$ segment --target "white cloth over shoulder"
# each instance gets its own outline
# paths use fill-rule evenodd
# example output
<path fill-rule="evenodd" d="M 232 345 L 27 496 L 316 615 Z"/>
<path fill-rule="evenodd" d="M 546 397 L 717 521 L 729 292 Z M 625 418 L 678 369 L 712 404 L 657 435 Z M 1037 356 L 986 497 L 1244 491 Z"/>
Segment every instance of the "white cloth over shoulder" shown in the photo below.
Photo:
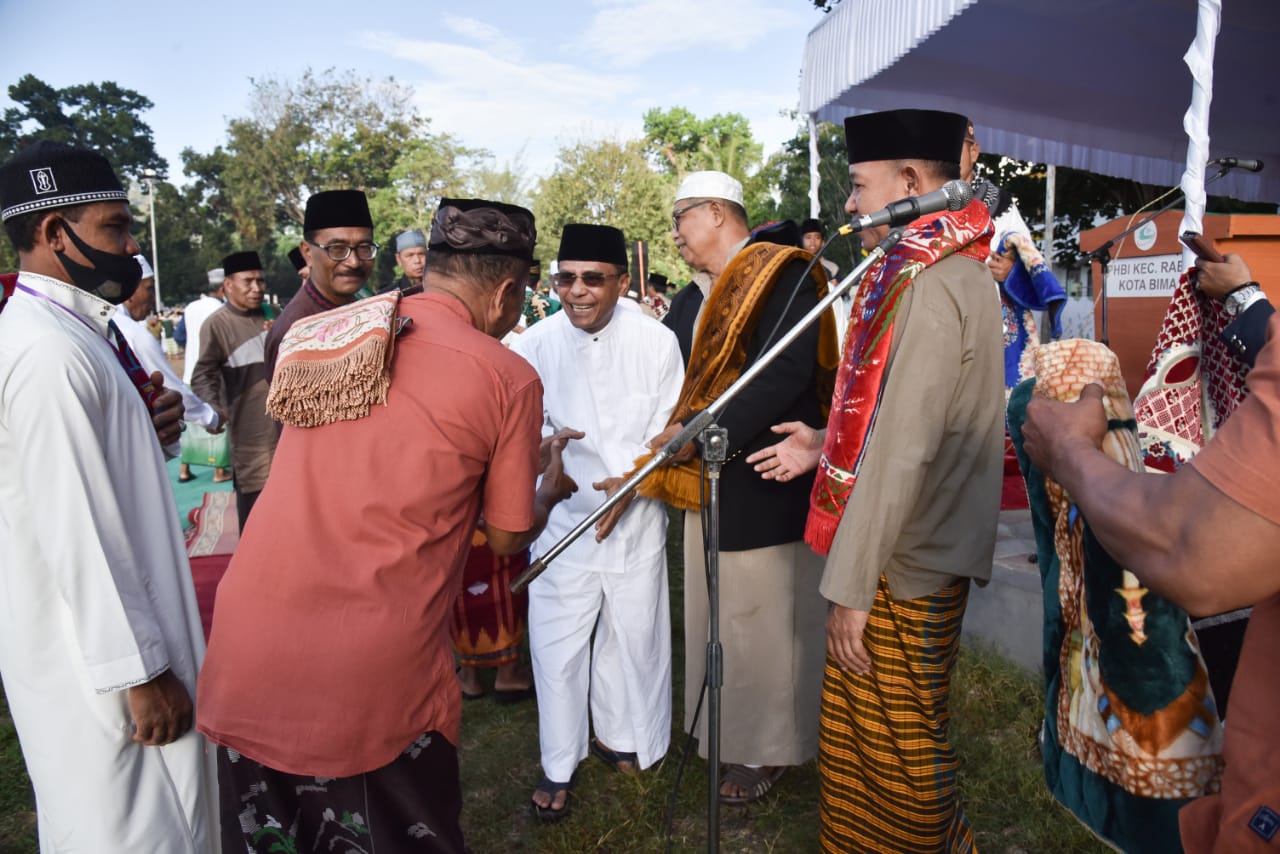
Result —
<path fill-rule="evenodd" d="M 126 690 L 171 669 L 194 699 L 196 676 L 205 648 L 175 503 L 151 417 L 104 335 L 114 307 L 61 281 L 21 272 L 18 283 L 43 297 L 18 290 L 0 313 L 0 523 L 0 673 L 36 795 L 41 849 L 129 853 L 214 852 L 218 845 L 216 772 L 195 730 L 162 749 L 134 743 Z"/>
<path fill-rule="evenodd" d="M 184 317 L 186 332 L 186 342 L 184 360 L 183 380 L 187 385 L 191 384 L 194 369 L 199 357 L 201 328 L 206 320 L 223 305 L 221 301 L 206 294 L 188 305 L 184 312 Z"/>
<path fill-rule="evenodd" d="M 184 406 L 184 420 L 210 430 L 217 428 L 218 418 L 214 408 L 197 396 L 177 374 L 165 355 L 158 339 L 148 331 L 144 324 L 134 319 L 123 305 L 118 305 L 113 318 L 139 361 L 148 373 L 160 372 L 163 376 L 165 388 L 178 391 L 182 394 Z"/>

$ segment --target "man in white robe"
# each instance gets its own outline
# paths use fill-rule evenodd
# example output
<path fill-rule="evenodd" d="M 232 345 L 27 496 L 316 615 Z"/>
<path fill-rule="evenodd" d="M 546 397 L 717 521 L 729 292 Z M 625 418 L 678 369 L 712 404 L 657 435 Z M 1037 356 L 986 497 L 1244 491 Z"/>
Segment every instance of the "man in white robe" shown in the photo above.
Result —
<path fill-rule="evenodd" d="M 43 142 L 28 146 L 0 168 L 0 218 L 21 259 L 16 287 L 0 313 L 0 601 L 0 673 L 36 796 L 41 850 L 118 854 L 209 854 L 218 848 L 216 778 L 202 738 L 191 727 L 195 678 L 205 648 L 185 551 L 159 441 L 176 439 L 177 425 L 161 430 L 153 417 L 160 376 L 149 377 L 122 352 L 111 315 L 139 281 L 127 196 L 105 158 L 94 152 Z"/>
<path fill-rule="evenodd" d="M 218 414 L 210 404 L 198 397 L 173 369 L 158 340 L 146 327 L 145 320 L 154 310 L 154 273 L 144 255 L 138 254 L 135 258 L 142 270 L 142 278 L 135 292 L 117 307 L 113 319 L 144 369 L 149 373 L 158 372 L 162 374 L 165 387 L 181 393 L 185 410 L 183 419 L 190 424 L 197 424 L 213 434 L 222 431 Z"/>
<path fill-rule="evenodd" d="M 574 543 L 529 587 L 529 633 L 539 711 L 539 730 L 543 778 L 533 796 L 535 813 L 546 820 L 567 814 L 572 773 L 588 753 L 588 705 L 595 733 L 589 749 L 624 773 L 648 767 L 664 756 L 670 740 L 671 690 L 670 618 L 666 566 L 666 509 L 659 501 L 636 498 L 606 540 L 587 534 Z M 642 312 L 619 310 L 619 299 L 630 285 L 623 232 L 609 226 L 569 224 L 564 229 L 554 281 L 564 310 L 530 327 L 510 345 L 534 366 L 544 385 L 545 435 L 568 429 L 585 434 L 564 449 L 565 472 L 594 490 L 583 489 L 555 508 L 532 554 L 543 554 L 622 484 L 622 476 L 646 450 L 644 442 L 664 427 L 676 403 L 684 376 L 676 335 Z"/>

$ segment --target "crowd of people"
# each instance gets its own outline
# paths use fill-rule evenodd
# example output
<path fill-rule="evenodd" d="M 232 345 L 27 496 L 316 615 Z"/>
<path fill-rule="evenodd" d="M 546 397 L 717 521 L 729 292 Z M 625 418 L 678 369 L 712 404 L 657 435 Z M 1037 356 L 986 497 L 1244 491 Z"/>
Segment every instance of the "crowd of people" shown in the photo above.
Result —
<path fill-rule="evenodd" d="M 703 567 L 704 445 L 688 443 L 530 583 L 526 597 L 508 586 L 530 555 L 550 549 L 741 376 L 826 296 L 838 270 L 811 262 L 823 243 L 822 223 L 751 229 L 739 181 L 712 170 L 684 175 L 672 203 L 670 235 L 693 280 L 672 294 L 662 276 L 631 282 L 626 235 L 610 223 L 567 223 L 545 285 L 533 213 L 502 201 L 443 198 L 427 230 L 398 234 L 393 247 L 402 276 L 377 295 L 367 285 L 379 247 L 364 192 L 339 188 L 310 195 L 293 261 L 302 287 L 278 315 L 268 304 L 262 258 L 252 249 L 230 253 L 183 316 L 187 363 L 179 378 L 146 323 L 155 303 L 121 183 L 101 153 L 41 141 L 0 165 L 0 216 L 21 260 L 0 308 L 0 592 L 9 616 L 0 629 L 0 671 L 36 796 L 42 850 L 133 852 L 321 850 L 465 852 L 458 747 L 464 701 L 487 693 L 479 669 L 493 667 L 495 700 L 537 700 L 540 771 L 530 809 L 546 822 L 570 816 L 576 768 L 592 755 L 623 774 L 642 774 L 667 754 L 672 734 L 672 632 L 666 557 L 668 506 L 684 512 L 684 724 L 707 757 L 708 720 L 695 714 L 708 678 L 722 681 L 721 802 L 751 804 L 781 784 L 787 769 L 818 758 L 822 851 L 975 851 L 974 837 L 957 792 L 957 757 L 948 734 L 950 684 L 970 587 L 990 579 L 1000 503 L 1007 389 L 1026 377 L 1037 309 L 1053 324 L 1063 300 L 1006 192 L 974 177 L 974 125 L 959 114 L 906 108 L 846 120 L 851 216 L 966 178 L 978 192 L 964 208 L 918 217 L 845 299 L 794 339 L 717 415 L 728 436 L 719 532 L 721 674 L 706 674 L 710 605 Z M 1183 838 L 1188 850 L 1243 850 L 1280 825 L 1275 754 L 1265 751 L 1279 590 L 1280 515 L 1266 462 L 1276 450 L 1277 322 L 1241 258 L 1201 267 L 1204 292 L 1233 306 L 1232 346 L 1253 365 L 1249 399 L 1191 466 L 1170 477 L 1126 473 L 1097 451 L 1109 426 L 1092 390 L 1074 405 L 1038 400 L 1028 408 L 1026 452 L 1067 488 L 1108 549 L 1150 585 L 1197 614 L 1257 603 L 1246 643 L 1247 679 L 1233 694 L 1222 792 L 1183 810 Z M 207 650 L 165 463 L 194 434 L 226 440 L 225 456 L 183 462 L 218 464 L 214 480 L 233 478 L 241 537 L 218 592 Z M 887 237 L 885 225 L 859 233 L 866 251 Z M 527 624 L 531 673 L 519 664 Z"/>

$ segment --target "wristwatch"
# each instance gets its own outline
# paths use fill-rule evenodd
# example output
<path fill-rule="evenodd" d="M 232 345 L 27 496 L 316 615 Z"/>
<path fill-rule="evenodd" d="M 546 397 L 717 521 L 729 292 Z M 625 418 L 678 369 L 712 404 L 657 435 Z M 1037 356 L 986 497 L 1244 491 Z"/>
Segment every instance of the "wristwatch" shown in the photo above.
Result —
<path fill-rule="evenodd" d="M 1223 298 L 1224 309 L 1228 316 L 1235 317 L 1242 313 L 1245 308 L 1263 296 L 1260 287 L 1255 281 L 1244 284 L 1232 291 Z"/>

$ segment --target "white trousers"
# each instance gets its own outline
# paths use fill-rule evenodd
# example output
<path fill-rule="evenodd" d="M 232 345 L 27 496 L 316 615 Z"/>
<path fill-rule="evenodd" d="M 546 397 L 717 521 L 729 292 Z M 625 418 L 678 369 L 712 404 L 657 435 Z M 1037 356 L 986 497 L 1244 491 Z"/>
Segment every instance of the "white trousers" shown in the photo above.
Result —
<path fill-rule="evenodd" d="M 665 755 L 671 738 L 671 627 L 665 553 L 659 552 L 655 559 L 629 565 L 625 574 L 610 574 L 554 565 L 529 585 L 529 637 L 537 693 L 541 761 L 544 773 L 555 782 L 567 782 L 588 752 L 588 705 L 596 737 L 614 752 L 636 752 L 639 768 L 647 768 Z"/>

